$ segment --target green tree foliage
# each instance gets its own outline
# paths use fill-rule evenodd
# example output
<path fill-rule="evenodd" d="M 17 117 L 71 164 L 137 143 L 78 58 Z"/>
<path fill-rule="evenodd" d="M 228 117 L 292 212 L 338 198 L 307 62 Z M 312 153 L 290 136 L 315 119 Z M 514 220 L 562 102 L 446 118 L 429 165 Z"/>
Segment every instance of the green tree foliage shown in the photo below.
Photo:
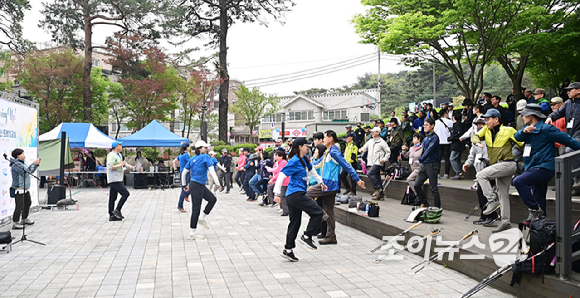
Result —
<path fill-rule="evenodd" d="M 8 91 L 12 85 L 13 81 L 12 83 L 8 78 L 8 75 L 11 71 L 13 64 L 13 62 L 11 58 L 12 56 L 11 52 L 6 50 L 1 50 L 0 48 L 0 78 L 6 77 L 6 79 L 3 79 L 0 83 L 0 91 Z"/>
<path fill-rule="evenodd" d="M 74 49 L 84 49 L 83 82 L 82 94 L 84 110 L 84 121 L 92 122 L 92 114 L 91 85 L 90 81 L 92 64 L 92 55 L 93 49 L 100 48 L 105 49 L 104 47 L 93 45 L 92 34 L 95 26 L 104 25 L 115 27 L 125 33 L 132 31 L 138 32 L 151 38 L 158 38 L 158 33 L 153 30 L 155 22 L 155 16 L 159 15 L 166 10 L 166 1 L 140 0 L 53 0 L 49 2 L 43 2 L 43 8 L 41 12 L 46 18 L 40 22 L 40 26 L 48 30 L 52 35 L 52 40 L 60 44 L 68 45 Z"/>
<path fill-rule="evenodd" d="M 30 10 L 30 4 L 28 0 L 0 0 L 0 45 L 5 45 L 10 49 L 19 52 L 24 52 L 23 46 L 27 44 L 22 38 L 22 27 L 21 23 L 23 20 L 25 10 Z"/>
<path fill-rule="evenodd" d="M 219 139 L 227 142 L 227 126 L 229 104 L 228 100 L 229 86 L 229 77 L 227 61 L 227 36 L 229 28 L 236 22 L 249 23 L 257 22 L 263 25 L 268 25 L 265 16 L 272 16 L 277 20 L 289 11 L 289 7 L 296 5 L 290 0 L 173 0 L 168 1 L 173 8 L 170 12 L 170 16 L 163 25 L 168 36 L 173 37 L 178 36 L 183 39 L 187 40 L 197 37 L 210 37 L 209 45 L 219 47 L 219 73 L 223 83 L 220 85 L 219 100 Z"/>
<path fill-rule="evenodd" d="M 240 85 L 234 92 L 238 99 L 230 110 L 237 115 L 239 115 L 245 119 L 246 124 L 250 129 L 250 133 L 259 123 L 261 118 L 262 118 L 266 115 L 271 115 L 276 113 L 280 109 L 279 98 L 274 95 L 267 95 L 263 93 L 256 87 L 249 89 L 245 85 Z"/>
<path fill-rule="evenodd" d="M 425 1 L 409 0 L 363 0 L 362 3 L 370 7 L 366 13 L 355 16 L 353 22 L 363 42 L 378 45 L 381 50 L 390 54 L 407 55 L 403 60 L 406 65 L 414 66 L 433 63 L 444 66 L 452 74 L 457 86 L 465 97 L 473 98 L 482 91 L 484 66 L 495 58 L 496 50 L 504 44 L 506 36 L 505 31 L 523 6 L 520 2 L 508 0 L 463 0 L 449 1 L 429 0 Z"/>

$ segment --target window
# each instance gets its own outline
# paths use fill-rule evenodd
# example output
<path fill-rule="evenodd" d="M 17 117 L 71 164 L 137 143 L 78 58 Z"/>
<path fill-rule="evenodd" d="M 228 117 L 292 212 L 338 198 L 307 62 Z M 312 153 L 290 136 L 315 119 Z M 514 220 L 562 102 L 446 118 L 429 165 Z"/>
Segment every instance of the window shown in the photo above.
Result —
<path fill-rule="evenodd" d="M 323 114 L 323 120 L 327 120 L 344 119 L 348 119 L 347 112 L 346 110 L 336 110 L 334 111 L 324 111 Z"/>
<path fill-rule="evenodd" d="M 289 121 L 311 120 L 315 119 L 314 118 L 314 111 L 296 111 L 294 112 L 290 112 L 288 113 Z"/>
<path fill-rule="evenodd" d="M 215 108 L 215 109 L 219 108 L 219 101 L 214 101 L 213 104 L 213 108 Z"/>
<path fill-rule="evenodd" d="M 360 122 L 370 122 L 370 114 L 368 113 L 361 113 L 360 116 Z"/>
<path fill-rule="evenodd" d="M 277 123 L 281 123 L 282 121 L 282 114 L 280 113 L 273 115 L 268 115 L 263 118 L 263 122 L 268 123 L 273 123 L 271 122 Z"/>
<path fill-rule="evenodd" d="M 92 59 L 92 66 L 95 67 L 99 67 L 99 60 L 95 59 Z"/>

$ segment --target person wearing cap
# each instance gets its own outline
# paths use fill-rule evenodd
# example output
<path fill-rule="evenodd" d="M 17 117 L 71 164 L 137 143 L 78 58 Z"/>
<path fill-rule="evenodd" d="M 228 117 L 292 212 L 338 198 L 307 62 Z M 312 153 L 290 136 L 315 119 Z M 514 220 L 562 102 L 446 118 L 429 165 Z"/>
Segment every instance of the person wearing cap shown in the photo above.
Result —
<path fill-rule="evenodd" d="M 517 167 L 512 150 L 513 145 L 521 146 L 524 144 L 514 139 L 515 129 L 501 124 L 501 115 L 499 111 L 492 108 L 487 111 L 483 116 L 486 120 L 486 126 L 471 138 L 474 145 L 482 147 L 481 141 L 485 141 L 490 162 L 490 166 L 477 173 L 476 178 L 488 202 L 483 213 L 487 215 L 491 214 L 494 210 L 500 209 L 501 218 L 502 222 L 498 226 L 492 233 L 500 232 L 511 228 L 510 217 L 509 189 L 512 177 L 516 171 Z M 497 193 L 493 191 L 490 180 L 496 180 Z"/>
<path fill-rule="evenodd" d="M 423 126 L 425 118 L 425 112 L 423 111 L 419 111 L 418 114 L 418 118 L 414 120 L 413 124 L 413 128 L 415 131 L 423 134 L 424 132 Z"/>
<path fill-rule="evenodd" d="M 527 102 L 530 103 L 534 103 L 540 105 L 542 109 L 542 113 L 544 113 L 547 117 L 552 111 L 550 107 L 550 102 L 549 100 L 545 98 L 546 93 L 546 89 L 538 88 L 534 91 L 533 96 L 533 100 Z"/>
<path fill-rule="evenodd" d="M 380 136 L 381 130 L 378 126 L 371 130 L 373 138 L 368 141 L 358 152 L 367 152 L 367 167 L 371 167 L 368 172 L 368 176 L 373 186 L 374 190 L 372 197 L 374 199 L 380 199 L 384 197 L 384 194 L 382 188 L 382 183 L 380 174 L 384 164 L 389 158 L 391 153 L 388 145 Z"/>
<path fill-rule="evenodd" d="M 222 171 L 218 177 L 222 192 L 225 187 L 226 191 L 225 194 L 229 194 L 232 176 L 231 168 L 232 158 L 230 154 L 226 148 L 223 148 L 221 152 L 222 152 L 220 159 L 220 164 L 223 168 L 222 167 Z"/>
<path fill-rule="evenodd" d="M 126 187 L 125 187 L 123 183 L 125 165 L 134 170 L 135 167 L 127 164 L 123 159 L 121 154 L 122 150 L 122 142 L 118 141 L 114 141 L 112 144 L 112 150 L 107 156 L 106 162 L 107 168 L 107 181 L 110 187 L 109 194 L 109 202 L 108 206 L 109 212 L 109 221 L 119 221 L 125 218 L 124 217 L 121 212 L 122 208 L 130 194 Z M 118 203 L 115 209 L 115 203 L 118 194 L 121 194 L 121 198 Z"/>
<path fill-rule="evenodd" d="M 508 96 L 507 95 L 506 102 L 508 105 L 508 112 L 515 116 L 516 114 L 516 102 L 517 104 L 516 98 L 514 94 L 514 87 L 513 89 L 512 87 L 511 92 Z"/>
<path fill-rule="evenodd" d="M 569 99 L 568 93 L 566 88 L 570 85 L 570 81 L 567 77 L 566 79 L 564 79 L 563 83 L 560 88 L 559 91 L 559 96 L 565 101 Z"/>
<path fill-rule="evenodd" d="M 347 163 L 349 163 L 354 169 L 358 169 L 357 161 L 358 147 L 354 144 L 355 132 L 347 132 L 346 136 L 346 140 L 347 144 L 344 153 L 344 157 Z M 347 178 L 349 172 L 343 168 L 340 174 L 340 180 L 346 190 L 344 195 L 350 195 L 348 194 L 356 195 L 356 182 L 352 176 L 350 185 Z"/>
<path fill-rule="evenodd" d="M 193 240 L 202 240 L 206 238 L 196 231 L 198 223 L 207 229 L 209 228 L 206 216 L 210 214 L 217 200 L 214 194 L 205 186 L 208 179 L 208 172 L 215 181 L 218 180 L 215 169 L 215 162 L 211 160 L 210 156 L 207 154 L 209 145 L 201 139 L 195 143 L 195 154 L 186 165 L 181 175 L 182 186 L 184 186 L 186 191 L 190 191 L 192 204 L 192 213 L 190 221 L 190 233 L 188 239 Z M 200 216 L 202 199 L 206 199 L 207 203 L 202 214 Z M 189 183 L 186 177 L 191 172 Z"/>
<path fill-rule="evenodd" d="M 283 149 L 283 143 L 281 139 L 277 139 L 273 142 L 275 142 L 275 145 L 273 147 L 273 151 L 275 151 L 281 148 Z"/>
<path fill-rule="evenodd" d="M 313 168 L 307 155 L 309 144 L 305 138 L 299 137 L 293 142 L 289 157 L 289 161 L 279 174 L 274 188 L 275 202 L 281 204 L 281 193 L 283 182 L 286 177 L 290 177 L 290 181 L 286 193 L 289 212 L 289 223 L 287 231 L 285 246 L 282 255 L 285 259 L 294 262 L 300 260 L 292 253 L 295 246 L 295 241 L 298 235 L 302 219 L 302 212 L 306 212 L 310 217 L 307 228 L 303 235 L 299 239 L 306 247 L 312 250 L 317 250 L 312 237 L 317 235 L 324 213 L 321 207 L 312 199 L 306 195 L 308 174 L 314 177 L 324 191 L 328 190 L 322 179 Z"/>
<path fill-rule="evenodd" d="M 524 160 L 525 172 L 518 176 L 513 180 L 513 184 L 518 191 L 523 202 L 529 209 L 529 217 L 524 221 L 535 221 L 546 215 L 546 195 L 549 181 L 555 176 L 555 161 L 556 153 L 555 142 L 562 144 L 574 150 L 580 150 L 580 142 L 555 127 L 544 122 L 546 117 L 543 113 L 543 109 L 540 105 L 534 104 L 528 104 L 522 112 L 523 118 L 526 125 L 525 128 L 517 132 L 514 137 L 517 141 L 524 142 L 524 151 L 523 156 Z"/>
<path fill-rule="evenodd" d="M 466 161 L 462 168 L 465 173 L 469 167 L 473 166 L 475 170 L 476 174 L 486 168 L 490 160 L 487 153 L 487 147 L 485 141 L 480 141 L 481 146 L 471 146 L 470 152 Z M 481 214 L 478 220 L 473 221 L 473 224 L 478 225 L 484 225 L 488 226 L 494 223 L 499 217 L 497 210 L 491 213 L 486 215 L 483 212 L 488 201 L 486 197 L 485 197 L 481 188 L 477 182 L 470 189 L 475 189 L 477 192 L 479 207 Z M 474 121 L 477 126 L 476 133 L 485 127 L 485 118 L 479 118 Z"/>
<path fill-rule="evenodd" d="M 381 129 L 380 136 L 385 142 L 388 140 L 389 130 L 389 128 L 385 126 L 385 122 L 381 119 L 379 119 L 378 121 L 377 119 L 378 125 L 378 127 Z"/>
<path fill-rule="evenodd" d="M 449 113 L 448 115 L 448 119 L 452 119 L 454 112 L 454 107 L 453 103 L 449 103 L 448 108 Z"/>
<path fill-rule="evenodd" d="M 190 157 L 190 142 L 183 142 L 181 145 L 181 151 L 179 156 L 174 159 L 173 163 L 173 167 L 176 168 L 176 163 L 179 162 L 180 176 L 189 161 Z M 178 201 L 178 207 L 177 205 L 178 210 L 182 212 L 187 212 L 183 207 L 183 201 L 186 200 L 189 202 L 189 195 L 190 195 L 189 191 L 185 191 L 183 186 Z M 186 181 L 190 181 L 190 176 L 186 176 Z"/>
<path fill-rule="evenodd" d="M 429 203 L 423 190 L 423 186 L 426 181 L 429 180 L 429 186 L 434 199 L 434 206 L 440 208 L 441 206 L 440 197 L 438 189 L 438 177 L 440 170 L 440 144 L 439 137 L 435 132 L 436 121 L 432 118 L 425 119 L 424 126 L 425 136 L 422 147 L 423 147 L 423 151 L 419 159 L 412 161 L 415 167 L 419 166 L 419 171 L 415 180 L 414 187 L 416 198 L 422 206 L 428 206 Z"/>
<path fill-rule="evenodd" d="M 392 164 L 397 162 L 401 149 L 401 148 L 405 142 L 405 137 L 404 133 L 402 129 L 398 124 L 397 118 L 391 118 L 390 123 L 392 130 L 389 139 L 387 143 L 389 147 L 391 153 L 388 161 Z"/>
<path fill-rule="evenodd" d="M 550 124 L 559 119 L 564 118 L 566 125 L 566 133 L 568 134 L 580 142 L 580 112 L 578 108 L 580 105 L 580 82 L 574 82 L 565 88 L 568 92 L 569 99 L 557 110 L 551 113 L 547 118 L 545 122 L 546 124 Z M 580 182 L 578 178 L 574 178 L 573 195 L 580 195 Z M 580 159 L 577 158 L 572 160 L 572 169 L 580 168 Z M 566 148 L 566 153 L 569 153 L 573 151 L 571 148 Z"/>
<path fill-rule="evenodd" d="M 317 163 L 322 164 L 322 179 L 324 183 L 308 188 L 307 195 L 312 198 L 323 201 L 322 203 L 324 210 L 328 217 L 326 220 L 327 225 L 326 238 L 319 241 L 320 245 L 337 244 L 335 228 L 334 206 L 336 194 L 340 192 L 340 177 L 341 169 L 346 171 L 351 177 L 353 184 L 357 183 L 359 187 L 365 188 L 365 183 L 361 181 L 354 168 L 347 161 L 341 153 L 338 144 L 338 138 L 335 131 L 329 130 L 325 132 L 324 144 L 327 148 L 323 158 L 319 159 Z"/>
<path fill-rule="evenodd" d="M 526 99 L 522 99 L 517 102 L 516 106 L 518 114 L 518 116 L 516 119 L 516 130 L 518 131 L 522 129 L 523 129 L 524 125 L 523 119 L 521 113 L 521 111 L 525 108 L 527 104 L 527 100 Z"/>
<path fill-rule="evenodd" d="M 362 127 L 362 123 L 358 121 L 356 130 L 354 132 L 355 136 L 354 137 L 354 143 L 359 149 L 364 143 L 365 135 L 365 131 Z"/>
<path fill-rule="evenodd" d="M 555 111 L 559 109 L 563 104 L 563 99 L 560 97 L 555 97 L 551 99 L 551 107 L 552 111 Z M 565 120 L 564 118 L 560 118 L 552 123 L 552 125 L 553 125 L 563 132 L 566 132 L 566 125 Z M 556 145 L 558 156 L 565 154 L 565 146 L 559 143 L 556 143 Z"/>
<path fill-rule="evenodd" d="M 346 131 L 347 133 L 349 132 L 353 132 L 352 127 L 353 126 L 349 124 L 345 126 Z"/>

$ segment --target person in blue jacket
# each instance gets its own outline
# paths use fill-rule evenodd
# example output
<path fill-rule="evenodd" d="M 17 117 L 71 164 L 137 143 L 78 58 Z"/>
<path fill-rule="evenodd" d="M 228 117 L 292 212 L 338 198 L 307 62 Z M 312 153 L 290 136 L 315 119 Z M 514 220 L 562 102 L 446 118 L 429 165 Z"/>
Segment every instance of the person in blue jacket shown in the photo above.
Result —
<path fill-rule="evenodd" d="M 182 185 L 185 191 L 190 191 L 192 204 L 192 213 L 190 223 L 190 234 L 188 239 L 193 240 L 202 240 L 206 238 L 197 232 L 197 225 L 198 223 L 207 229 L 209 228 L 206 218 L 210 213 L 214 206 L 217 200 L 215 196 L 206 186 L 209 172 L 214 180 L 218 181 L 217 175 L 214 167 L 214 163 L 207 153 L 209 145 L 201 140 L 195 143 L 195 155 L 189 161 L 185 167 L 181 175 Z M 200 217 L 202 198 L 208 202 Z M 188 186 L 186 178 L 189 172 L 191 172 L 191 177 Z"/>
<path fill-rule="evenodd" d="M 559 143 L 574 150 L 580 150 L 580 143 L 569 135 L 561 131 L 557 127 L 545 123 L 546 116 L 542 111 L 542 107 L 537 104 L 527 104 L 525 108 L 521 112 L 523 120 L 526 125 L 523 129 L 514 134 L 514 138 L 520 142 L 524 142 L 523 156 L 524 160 L 525 172 L 518 176 L 513 180 L 513 184 L 518 191 L 523 202 L 529 209 L 529 217 L 524 221 L 532 221 L 537 220 L 546 215 L 546 195 L 549 182 L 555 174 L 555 164 L 556 150 L 555 143 Z"/>
<path fill-rule="evenodd" d="M 316 250 L 312 237 L 317 235 L 324 213 L 320 206 L 312 199 L 306 195 L 308 175 L 312 175 L 321 186 L 324 191 L 328 190 L 322 179 L 313 168 L 307 155 L 310 143 L 304 137 L 299 137 L 293 142 L 289 157 L 289 161 L 281 171 L 278 177 L 274 188 L 275 202 L 279 204 L 281 201 L 281 196 L 280 192 L 285 178 L 290 176 L 290 181 L 286 193 L 287 200 L 289 211 L 289 222 L 286 238 L 286 243 L 282 255 L 286 259 L 293 262 L 298 261 L 292 250 L 295 248 L 295 243 L 301 223 L 302 211 L 306 212 L 310 217 L 307 229 L 301 237 L 300 242 L 307 246 L 309 249 Z"/>
<path fill-rule="evenodd" d="M 190 146 L 189 142 L 183 142 L 181 145 L 181 152 L 179 156 L 174 160 L 179 161 L 180 167 L 179 166 L 180 171 L 180 175 L 189 161 L 190 157 Z M 190 194 L 190 192 L 184 190 L 183 186 L 178 201 L 178 207 L 177 205 L 178 210 L 182 212 L 186 212 L 186 211 L 183 207 L 183 203 L 185 199 L 189 202 L 188 198 Z M 185 181 L 189 181 L 190 180 L 190 176 L 188 174 Z M 175 166 L 175 161 L 174 163 L 174 168 Z"/>
<path fill-rule="evenodd" d="M 435 122 L 435 118 L 429 118 L 424 120 L 424 131 L 426 135 L 423 144 L 423 152 L 420 158 L 414 162 L 415 167 L 420 165 L 419 171 L 414 186 L 416 195 L 422 205 L 428 206 L 428 202 L 422 187 L 425 181 L 428 179 L 431 192 L 434 198 L 434 206 L 440 208 L 441 206 L 440 197 L 438 189 L 438 175 L 440 171 L 440 163 L 439 140 L 438 135 L 434 132 Z"/>
<path fill-rule="evenodd" d="M 320 186 L 316 185 L 308 189 L 307 195 L 312 198 L 317 198 L 317 200 L 322 200 L 324 211 L 328 216 L 326 220 L 327 225 L 326 238 L 319 241 L 319 245 L 337 244 L 335 228 L 334 206 L 336 194 L 340 192 L 340 174 L 342 169 L 346 170 L 351 177 L 361 188 L 365 189 L 365 184 L 360 178 L 352 166 L 347 162 L 336 143 L 339 141 L 336 132 L 329 130 L 325 132 L 324 143 L 327 149 L 323 157 L 317 163 L 323 163 L 321 172 L 324 183 L 327 187 L 326 191 Z"/>
<path fill-rule="evenodd" d="M 249 153 L 250 149 L 246 146 L 243 151 L 247 158 L 246 164 L 243 166 L 244 172 L 244 180 L 243 184 L 245 192 L 248 197 L 245 201 L 251 202 L 256 201 L 256 195 L 254 191 L 250 185 L 250 182 L 254 176 L 256 172 L 256 168 L 258 165 L 258 161 L 255 160 L 253 155 Z"/>
<path fill-rule="evenodd" d="M 414 120 L 413 125 L 413 129 L 416 131 L 422 133 L 420 134 L 424 134 L 424 130 L 423 126 L 425 118 L 425 112 L 423 111 L 419 111 L 418 116 L 418 118 Z"/>

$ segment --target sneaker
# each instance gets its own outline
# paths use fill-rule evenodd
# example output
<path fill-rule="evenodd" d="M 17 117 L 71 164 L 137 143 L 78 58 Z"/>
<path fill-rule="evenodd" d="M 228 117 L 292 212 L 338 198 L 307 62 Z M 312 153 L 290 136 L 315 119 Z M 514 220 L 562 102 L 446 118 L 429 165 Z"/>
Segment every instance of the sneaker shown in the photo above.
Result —
<path fill-rule="evenodd" d="M 529 215 L 527 219 L 524 221 L 528 221 L 530 222 L 539 220 L 543 215 L 543 211 L 540 209 L 535 210 L 533 209 L 529 209 Z"/>
<path fill-rule="evenodd" d="M 245 191 L 241 191 L 240 193 L 241 195 L 245 195 L 246 194 Z"/>
<path fill-rule="evenodd" d="M 326 237 L 326 235 L 321 233 L 321 235 L 320 233 L 317 237 L 317 239 L 325 239 Z"/>
<path fill-rule="evenodd" d="M 120 221 L 123 219 L 120 219 L 117 217 L 113 215 L 111 215 L 109 219 L 109 221 Z"/>
<path fill-rule="evenodd" d="M 27 225 L 33 225 L 35 222 L 27 218 L 25 219 L 24 220 L 24 224 Z"/>
<path fill-rule="evenodd" d="M 120 219 L 124 219 L 124 217 L 119 210 L 114 210 L 113 213 L 113 215 Z"/>
<path fill-rule="evenodd" d="M 497 216 L 496 218 L 489 218 L 485 220 L 482 224 L 484 227 L 492 227 L 494 223 L 498 220 Z"/>
<path fill-rule="evenodd" d="M 263 207 L 269 205 L 263 202 L 258 205 L 258 206 Z"/>
<path fill-rule="evenodd" d="M 288 216 L 288 214 L 284 213 L 280 215 L 283 216 L 281 217 Z"/>
<path fill-rule="evenodd" d="M 279 205 L 275 202 L 269 207 L 274 208 L 278 206 Z"/>
<path fill-rule="evenodd" d="M 283 212 L 283 209 L 278 209 L 277 212 L 279 213 Z"/>
<path fill-rule="evenodd" d="M 484 218 L 480 218 L 477 220 L 473 221 L 473 224 L 476 225 L 482 225 L 486 220 Z"/>
<path fill-rule="evenodd" d="M 184 201 L 190 202 L 190 199 L 187 197 L 183 198 L 186 200 Z"/>
<path fill-rule="evenodd" d="M 300 260 L 294 255 L 293 251 L 288 252 L 285 250 L 283 250 L 282 257 L 292 262 L 296 262 Z"/>
<path fill-rule="evenodd" d="M 206 237 L 200 234 L 196 233 L 197 234 L 190 234 L 188 237 L 189 240 L 204 240 L 205 238 Z"/>
<path fill-rule="evenodd" d="M 209 226 L 207 220 L 198 220 L 198 224 L 202 226 L 206 229 L 209 229 Z"/>
<path fill-rule="evenodd" d="M 501 203 L 497 200 L 495 200 L 487 203 L 484 211 L 483 212 L 484 215 L 488 215 L 495 211 L 501 207 Z"/>
<path fill-rule="evenodd" d="M 464 178 L 462 175 L 458 175 L 451 177 L 451 180 L 460 180 Z"/>
<path fill-rule="evenodd" d="M 508 222 L 503 222 L 498 226 L 499 227 L 491 232 L 494 233 L 501 232 L 507 230 L 511 228 L 511 224 Z"/>
<path fill-rule="evenodd" d="M 385 196 L 384 195 L 383 193 L 379 193 L 377 196 L 373 197 L 373 199 L 378 200 L 383 200 Z"/>
<path fill-rule="evenodd" d="M 229 194 L 231 192 L 227 191 L 226 190 L 225 194 Z"/>
<path fill-rule="evenodd" d="M 332 237 L 328 237 L 324 239 L 319 241 L 318 243 L 321 245 L 326 245 L 337 244 L 336 236 Z"/>
<path fill-rule="evenodd" d="M 312 239 L 313 238 L 305 235 L 302 235 L 300 239 L 299 239 L 301 243 L 307 246 L 307 248 L 311 249 L 312 250 L 317 250 L 317 248 L 314 244 Z"/>
<path fill-rule="evenodd" d="M 222 188 L 218 190 L 220 191 L 218 192 L 223 192 L 224 190 L 224 188 Z"/>
<path fill-rule="evenodd" d="M 370 196 L 373 198 L 379 195 L 381 190 L 382 189 L 375 189 L 374 193 Z"/>
<path fill-rule="evenodd" d="M 186 212 L 187 211 L 183 208 L 178 208 L 178 210 L 182 212 Z"/>
<path fill-rule="evenodd" d="M 19 223 L 15 222 L 14 221 L 12 229 L 23 229 L 23 225 Z"/>
<path fill-rule="evenodd" d="M 444 179 L 449 179 L 449 175 L 447 174 L 446 174 L 441 178 Z"/>

